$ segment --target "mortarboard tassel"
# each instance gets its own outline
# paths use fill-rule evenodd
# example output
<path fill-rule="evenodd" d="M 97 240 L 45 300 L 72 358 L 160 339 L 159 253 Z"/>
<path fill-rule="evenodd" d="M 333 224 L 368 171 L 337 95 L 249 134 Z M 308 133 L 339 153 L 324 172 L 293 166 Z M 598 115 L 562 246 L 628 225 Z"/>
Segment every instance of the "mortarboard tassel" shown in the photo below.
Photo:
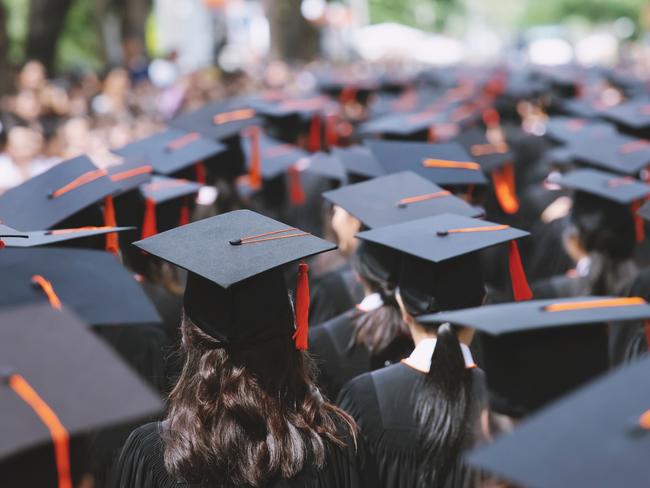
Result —
<path fill-rule="evenodd" d="M 41 275 L 32 275 L 32 283 L 40 288 L 45 293 L 47 297 L 51 307 L 56 310 L 61 310 L 62 306 L 61 302 L 54 289 L 50 281 L 46 279 Z"/>
<path fill-rule="evenodd" d="M 34 412 L 48 429 L 53 443 L 58 480 L 58 488 L 72 488 L 70 457 L 69 434 L 64 426 L 56 414 L 52 409 L 34 389 L 27 381 L 24 377 L 18 374 L 11 374 L 7 379 L 7 384 Z"/>
<path fill-rule="evenodd" d="M 490 108 L 483 111 L 482 117 L 485 125 L 489 128 L 497 128 L 500 124 L 500 116 L 498 112 L 494 108 Z"/>
<path fill-rule="evenodd" d="M 512 163 L 509 163 L 492 172 L 492 177 L 496 196 L 499 204 L 503 211 L 508 214 L 514 214 L 518 212 L 519 208 L 519 202 L 516 193 L 514 167 Z"/>
<path fill-rule="evenodd" d="M 206 183 L 206 172 L 204 163 L 202 161 L 195 163 L 194 167 L 195 175 L 196 182 L 200 184 L 205 185 Z"/>
<path fill-rule="evenodd" d="M 511 279 L 514 300 L 517 301 L 530 300 L 533 296 L 532 292 L 530 289 L 524 269 L 522 264 L 518 246 L 516 242 L 513 240 L 509 242 L 508 252 L 509 262 L 509 271 Z"/>
<path fill-rule="evenodd" d="M 104 198 L 104 225 L 108 227 L 116 227 L 116 222 L 113 198 L 110 195 Z M 108 233 L 106 236 L 106 250 L 111 253 L 117 255 L 119 251 L 118 237 L 116 233 Z"/>
<path fill-rule="evenodd" d="M 145 209 L 142 227 L 142 231 L 141 238 L 144 239 L 153 236 L 157 234 L 156 206 L 156 204 L 154 200 L 150 198 L 145 198 Z"/>
<path fill-rule="evenodd" d="M 299 265 L 296 289 L 296 329 L 293 338 L 295 341 L 296 349 L 303 351 L 307 350 L 308 346 L 308 332 L 309 310 L 310 299 L 309 288 L 309 281 L 308 274 L 309 266 L 305 263 L 300 263 Z"/>
<path fill-rule="evenodd" d="M 645 226 L 644 219 L 637 213 L 642 205 L 642 201 L 635 201 L 631 206 L 631 210 L 633 215 L 635 227 L 635 234 L 636 242 L 639 243 L 643 242 L 645 239 Z"/>
<path fill-rule="evenodd" d="M 261 165 L 260 128 L 256 126 L 252 126 L 248 130 L 247 134 L 249 135 L 251 142 L 251 152 L 249 164 L 248 183 L 252 189 L 258 189 L 262 186 Z"/>
<path fill-rule="evenodd" d="M 326 143 L 328 147 L 337 146 L 338 144 L 338 137 L 337 128 L 338 120 L 335 114 L 330 115 L 326 116 L 325 125 L 325 137 Z"/>
<path fill-rule="evenodd" d="M 2 249 L 6 246 L 5 242 L 1 239 L 0 240 L 0 249 Z"/>
<path fill-rule="evenodd" d="M 321 122 L 320 115 L 316 113 L 312 116 L 309 129 L 308 144 L 308 150 L 312 152 L 316 152 L 321 150 Z"/>
<path fill-rule="evenodd" d="M 306 201 L 306 197 L 304 189 L 302 185 L 300 171 L 295 164 L 290 166 L 288 170 L 289 186 L 289 193 L 290 203 L 295 206 L 304 205 Z"/>
<path fill-rule="evenodd" d="M 189 204 L 188 197 L 185 197 L 182 204 L 180 209 L 179 222 L 179 226 L 181 226 L 186 225 L 190 223 L 190 217 Z"/>

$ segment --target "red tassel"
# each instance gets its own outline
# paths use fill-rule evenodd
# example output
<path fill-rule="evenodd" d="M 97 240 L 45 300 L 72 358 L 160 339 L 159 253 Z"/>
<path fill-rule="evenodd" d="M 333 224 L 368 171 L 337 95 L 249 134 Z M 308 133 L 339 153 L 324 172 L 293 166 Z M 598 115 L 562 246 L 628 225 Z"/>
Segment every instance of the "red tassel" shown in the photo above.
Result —
<path fill-rule="evenodd" d="M 650 352 L 650 321 L 645 319 L 644 323 L 643 328 L 644 326 L 644 332 L 648 349 Z"/>
<path fill-rule="evenodd" d="M 0 249 L 2 249 L 6 246 L 5 242 L 0 239 Z"/>
<path fill-rule="evenodd" d="M 509 271 L 511 279 L 514 301 L 530 300 L 533 296 L 532 292 L 530 289 L 523 267 L 517 243 L 514 240 L 509 242 L 508 255 L 509 253 Z"/>
<path fill-rule="evenodd" d="M 483 111 L 482 117 L 486 127 L 491 128 L 497 127 L 500 123 L 500 115 L 495 109 L 491 108 Z"/>
<path fill-rule="evenodd" d="M 518 212 L 519 208 L 519 202 L 516 193 L 514 167 L 512 163 L 509 163 L 492 172 L 492 176 L 494 188 L 498 203 L 504 212 L 508 214 L 514 214 Z"/>
<path fill-rule="evenodd" d="M 637 201 L 632 204 L 631 209 L 634 218 L 635 228 L 635 232 L 636 242 L 639 243 L 643 242 L 645 239 L 645 225 L 644 220 L 637 212 L 642 205 L 642 201 Z"/>
<path fill-rule="evenodd" d="M 337 146 L 338 144 L 337 124 L 338 122 L 336 115 L 332 114 L 327 116 L 325 122 L 326 122 L 325 129 L 325 137 L 326 143 L 328 147 Z"/>
<path fill-rule="evenodd" d="M 310 298 L 309 289 L 309 281 L 308 274 L 309 266 L 305 263 L 300 263 L 299 266 L 296 290 L 296 329 L 293 338 L 295 341 L 296 349 L 303 351 L 307 350 L 308 346 L 308 331 L 309 309 Z"/>
<path fill-rule="evenodd" d="M 427 134 L 427 141 L 431 143 L 435 143 L 437 138 L 435 125 L 433 125 L 429 127 Z"/>
<path fill-rule="evenodd" d="M 197 162 L 194 166 L 195 174 L 195 178 L 197 183 L 204 185 L 206 184 L 206 173 L 205 166 L 203 162 Z"/>
<path fill-rule="evenodd" d="M 144 239 L 153 236 L 157 234 L 156 207 L 156 202 L 148 197 L 145 201 L 145 210 L 143 222 L 142 227 L 142 231 L 141 238 Z"/>
<path fill-rule="evenodd" d="M 311 120 L 309 129 L 308 144 L 308 150 L 312 152 L 316 152 L 321 150 L 321 120 L 319 114 L 314 114 Z"/>
<path fill-rule="evenodd" d="M 190 215 L 188 197 L 184 197 L 182 205 L 180 210 L 179 221 L 179 226 L 181 226 L 186 225 L 190 223 Z"/>
<path fill-rule="evenodd" d="M 297 165 L 293 165 L 288 169 L 289 185 L 289 195 L 291 204 L 295 206 L 299 206 L 305 204 L 306 200 L 306 196 L 302 185 L 301 180 L 300 170 L 295 166 Z"/>
<path fill-rule="evenodd" d="M 262 186 L 261 165 L 260 131 L 258 126 L 253 126 L 248 129 L 248 134 L 251 140 L 251 152 L 249 164 L 248 182 L 250 187 L 253 189 L 258 189 Z"/>
<path fill-rule="evenodd" d="M 104 198 L 104 226 L 114 227 L 116 226 L 116 222 L 113 198 L 110 195 Z M 115 255 L 117 255 L 119 251 L 118 237 L 116 233 L 108 233 L 106 236 L 106 241 L 105 250 Z"/>

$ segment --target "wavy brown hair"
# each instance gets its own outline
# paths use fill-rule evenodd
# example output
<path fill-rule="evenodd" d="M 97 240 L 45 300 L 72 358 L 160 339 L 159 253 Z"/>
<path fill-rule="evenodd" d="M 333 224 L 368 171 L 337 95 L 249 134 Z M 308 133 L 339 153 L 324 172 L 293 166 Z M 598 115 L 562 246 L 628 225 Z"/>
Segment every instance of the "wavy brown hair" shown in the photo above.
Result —
<path fill-rule="evenodd" d="M 324 401 L 314 383 L 313 367 L 308 354 L 296 350 L 291 339 L 282 337 L 245 348 L 226 347 L 202 331 L 185 316 L 182 325 L 182 350 L 185 360 L 181 375 L 169 398 L 170 405 L 164 437 L 164 461 L 168 472 L 182 480 L 230 485 L 261 486 L 278 479 L 290 479 L 309 466 L 320 468 L 324 466 L 328 444 L 338 447 L 343 446 L 346 438 L 355 438 L 356 427 L 353 420 L 340 409 Z"/>

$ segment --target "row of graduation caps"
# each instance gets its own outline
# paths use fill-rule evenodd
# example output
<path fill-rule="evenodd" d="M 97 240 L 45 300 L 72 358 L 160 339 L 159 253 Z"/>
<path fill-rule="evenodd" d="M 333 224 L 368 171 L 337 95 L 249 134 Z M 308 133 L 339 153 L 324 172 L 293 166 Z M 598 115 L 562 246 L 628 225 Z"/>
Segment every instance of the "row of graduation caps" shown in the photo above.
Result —
<path fill-rule="evenodd" d="M 220 155 L 225 163 L 242 163 L 238 150 L 240 133 L 248 133 L 244 146 L 249 166 L 247 185 L 254 190 L 263 181 L 284 174 L 299 159 L 329 177 L 357 172 L 376 178 L 327 193 L 326 198 L 359 218 L 369 230 L 358 236 L 410 256 L 437 263 L 525 236 L 525 232 L 480 220 L 476 209 L 436 184 L 449 188 L 486 183 L 485 166 L 473 161 L 459 144 L 428 144 L 370 141 L 367 146 L 333 150 L 334 158 L 322 153 L 316 158 L 296 147 L 274 141 L 253 128 L 260 122 L 251 108 L 211 106 L 176 122 L 183 129 L 172 129 L 119 150 L 129 163 L 99 171 L 86 157 L 65 162 L 0 197 L 0 214 L 7 224 L 23 229 L 41 229 L 24 232 L 2 225 L 0 237 L 10 248 L 39 246 L 105 233 L 108 250 L 116 250 L 114 232 L 127 230 L 115 227 L 115 214 L 119 215 L 119 196 L 135 191 L 143 203 L 137 223 L 143 239 L 157 234 L 156 204 L 196 194 L 200 183 L 165 177 L 191 168 L 195 180 L 203 181 L 204 171 L 199 162 Z M 88 324 L 156 322 L 157 315 L 128 273 L 108 253 L 74 250 L 74 260 L 66 249 L 45 248 L 35 252 L 0 252 L 3 280 L 3 354 L 6 383 L 16 395 L 5 391 L 7 429 L 0 455 L 4 458 L 50 438 L 25 407 L 25 401 L 34 408 L 34 398 L 42 398 L 70 436 L 98 427 L 153 413 L 160 407 L 158 400 L 66 311 L 53 314 L 51 308 L 70 307 Z M 642 375 L 650 365 L 644 360 L 599 382 L 527 422 L 520 430 L 469 456 L 476 464 L 518 481 L 543 486 L 568 486 L 581 468 L 580 459 L 588 463 L 607 454 L 609 463 L 599 463 L 603 470 L 620 470 L 631 487 L 642 464 L 636 464 L 644 437 L 638 434 L 648 429 L 647 395 L 628 393 L 614 406 L 591 397 L 620 389 L 627 376 Z M 266 271 L 334 247 L 310 234 L 301 239 L 271 240 L 264 246 L 232 246 L 233 239 L 264 234 L 294 232 L 281 223 L 242 210 L 169 230 L 141 244 L 142 248 L 225 288 Z M 582 323 L 650 318 L 650 308 L 641 299 L 589 298 L 550 302 L 531 301 L 437 315 L 422 320 L 444 320 L 497 334 Z M 635 179 L 583 168 L 564 175 L 554 183 L 627 204 L 641 200 L 650 192 L 650 187 Z M 94 206 L 103 222 L 91 228 L 55 229 L 63 222 L 71 222 Z M 581 424 L 570 423 L 540 443 L 539 430 L 552 431 L 547 426 L 567 419 L 579 407 L 583 413 Z M 528 298 L 515 247 L 511 245 L 511 270 L 520 298 Z M 77 376 L 90 362 L 103 371 L 64 385 L 47 379 Z M 543 464 L 534 462 L 537 452 L 556 455 L 553 481 Z M 573 446 L 582 453 L 569 464 L 563 451 L 550 446 Z M 7 308 L 16 304 L 36 302 L 46 296 L 51 307 Z M 91 397 L 94 403 L 77 404 L 71 412 L 68 398 Z M 607 417 L 608 430 L 597 430 L 585 413 L 590 413 L 599 424 Z M 570 123 L 570 133 L 593 130 L 588 124 Z M 214 264 L 221 262 L 247 264 L 227 272 Z M 584 441 L 597 433 L 604 435 L 601 443 Z M 484 156 L 508 161 L 498 147 L 496 153 Z M 62 322 L 60 333 L 52 334 L 52 322 Z M 616 453 L 606 451 L 611 443 L 621 447 Z M 83 355 L 70 355 L 70 344 Z M 469 146 L 491 145 L 484 139 Z M 590 471 L 597 480 L 598 470 L 590 465 Z M 128 395 L 132 402 L 115 401 Z"/>

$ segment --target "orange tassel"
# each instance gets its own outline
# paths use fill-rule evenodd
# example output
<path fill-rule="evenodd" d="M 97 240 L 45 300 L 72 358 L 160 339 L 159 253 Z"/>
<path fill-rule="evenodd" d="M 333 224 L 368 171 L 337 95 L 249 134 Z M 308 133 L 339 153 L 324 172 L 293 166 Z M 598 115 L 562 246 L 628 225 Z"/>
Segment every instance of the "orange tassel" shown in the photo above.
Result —
<path fill-rule="evenodd" d="M 325 138 L 327 146 L 330 147 L 338 145 L 337 122 L 337 116 L 332 114 L 327 116 L 325 122 L 326 122 L 325 129 Z"/>
<path fill-rule="evenodd" d="M 635 232 L 636 242 L 639 243 L 643 242 L 645 239 L 645 225 L 644 220 L 637 212 L 642 205 L 642 201 L 637 201 L 632 204 L 631 209 L 634 218 L 635 228 Z"/>
<path fill-rule="evenodd" d="M 179 226 L 181 226 L 186 225 L 190 223 L 190 215 L 188 197 L 183 198 L 183 203 L 180 210 L 179 221 Z"/>
<path fill-rule="evenodd" d="M 260 128 L 256 126 L 248 128 L 248 134 L 251 140 L 251 152 L 249 164 L 248 183 L 252 189 L 258 189 L 262 186 L 261 165 Z"/>
<path fill-rule="evenodd" d="M 156 202 L 148 197 L 145 201 L 145 210 L 142 228 L 141 238 L 145 239 L 152 236 L 157 234 L 156 207 Z"/>
<path fill-rule="evenodd" d="M 511 279 L 514 301 L 530 300 L 533 296 L 532 292 L 529 286 L 525 272 L 522 263 L 517 243 L 514 240 L 509 242 L 508 255 L 509 253 L 509 271 Z"/>
<path fill-rule="evenodd" d="M 289 184 L 289 196 L 291 204 L 295 206 L 299 206 L 305 204 L 306 200 L 306 196 L 301 182 L 301 177 L 300 172 L 296 165 L 292 165 L 288 170 Z"/>
<path fill-rule="evenodd" d="M 314 114 L 311 120 L 309 129 L 308 144 L 308 150 L 312 152 L 316 152 L 321 150 L 321 120 L 319 114 Z"/>
<path fill-rule="evenodd" d="M 195 178 L 197 183 L 204 185 L 206 184 L 206 173 L 205 166 L 203 162 L 197 162 L 194 166 L 195 174 Z"/>
<path fill-rule="evenodd" d="M 482 117 L 486 127 L 491 128 L 497 127 L 500 123 L 500 115 L 495 109 L 491 108 L 483 111 Z"/>
<path fill-rule="evenodd" d="M 309 290 L 309 281 L 308 274 L 309 266 L 305 263 L 300 263 L 299 266 L 296 290 L 296 329 L 292 339 L 295 339 L 296 349 L 303 351 L 307 350 L 308 346 L 308 332 L 309 310 L 310 299 Z"/>
<path fill-rule="evenodd" d="M 104 225 L 108 227 L 116 227 L 116 222 L 113 198 L 110 195 L 104 198 Z M 105 249 L 113 254 L 117 255 L 119 251 L 118 237 L 116 233 L 108 233 L 106 236 L 106 244 Z"/>
<path fill-rule="evenodd" d="M 492 177 L 496 196 L 499 204 L 503 211 L 508 214 L 514 214 L 518 212 L 519 208 L 519 202 L 516 193 L 514 167 L 512 163 L 508 163 L 502 167 L 492 172 Z"/>

